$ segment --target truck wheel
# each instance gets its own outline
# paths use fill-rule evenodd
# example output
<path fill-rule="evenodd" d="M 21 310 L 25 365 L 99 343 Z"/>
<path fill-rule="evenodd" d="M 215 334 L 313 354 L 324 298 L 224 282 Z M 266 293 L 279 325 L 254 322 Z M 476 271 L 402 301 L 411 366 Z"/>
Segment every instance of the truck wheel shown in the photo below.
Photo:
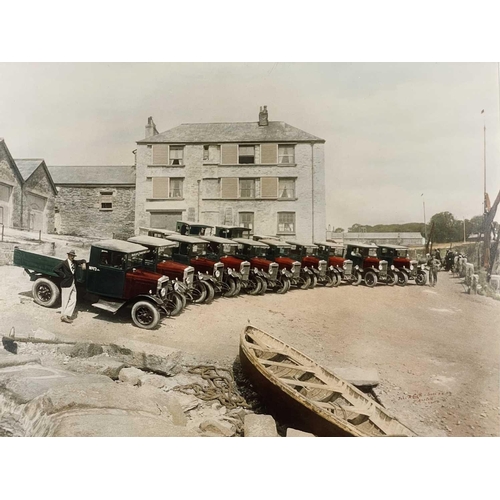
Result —
<path fill-rule="evenodd" d="M 277 285 L 274 289 L 275 293 L 280 294 L 286 294 L 290 287 L 290 282 L 288 278 L 289 277 L 283 276 L 282 278 L 277 281 Z"/>
<path fill-rule="evenodd" d="M 45 278 L 38 278 L 34 283 L 32 287 L 32 292 L 34 300 L 36 303 L 45 307 L 50 307 L 54 306 L 60 297 L 60 290 L 57 285 L 50 280 Z"/>
<path fill-rule="evenodd" d="M 148 301 L 139 301 L 134 304 L 132 308 L 131 315 L 134 324 L 140 328 L 147 329 L 152 329 L 157 326 L 160 320 L 160 313 L 157 307 Z"/>
<path fill-rule="evenodd" d="M 246 289 L 247 294 L 254 296 L 259 294 L 261 290 L 262 286 L 261 281 L 256 278 L 259 278 L 255 276 L 252 278 L 250 278 Z"/>
<path fill-rule="evenodd" d="M 408 282 L 408 276 L 404 271 L 400 271 L 402 272 L 398 273 L 398 279 L 397 284 L 400 286 L 406 286 L 406 285 Z"/>
<path fill-rule="evenodd" d="M 394 286 L 397 282 L 398 281 L 397 276 L 394 272 L 388 272 L 387 279 L 386 283 L 387 283 L 388 286 Z"/>
<path fill-rule="evenodd" d="M 171 317 L 172 316 L 176 316 L 180 314 L 183 309 L 183 301 L 181 296 L 178 292 L 174 292 L 168 296 L 165 302 L 165 306 Z"/>
<path fill-rule="evenodd" d="M 225 290 L 222 294 L 223 297 L 232 297 L 235 295 L 237 287 L 235 279 L 229 276 L 228 278 L 227 276 L 227 280 L 225 283 L 225 289 L 227 286 L 227 290 Z"/>
<path fill-rule="evenodd" d="M 236 284 L 236 290 L 234 295 L 235 297 L 240 295 L 242 287 L 242 284 L 240 279 L 237 279 L 235 280 Z"/>
<path fill-rule="evenodd" d="M 185 309 L 187 304 L 187 300 L 186 295 L 183 294 L 185 293 L 178 293 L 182 301 L 182 309 Z"/>
<path fill-rule="evenodd" d="M 314 273 L 311 277 L 311 283 L 310 287 L 311 289 L 316 287 L 318 282 L 317 276 Z"/>
<path fill-rule="evenodd" d="M 215 291 L 213 285 L 207 281 L 203 281 L 201 284 L 205 287 L 207 291 L 207 295 L 205 301 L 206 304 L 210 304 L 214 299 L 215 295 Z"/>
<path fill-rule="evenodd" d="M 264 295 L 266 292 L 268 287 L 267 282 L 265 279 L 259 276 L 256 278 L 261 281 L 261 289 L 259 293 L 259 295 Z"/>
<path fill-rule="evenodd" d="M 362 273 L 358 272 L 356 272 L 354 276 L 354 280 L 352 281 L 352 285 L 357 286 L 361 283 L 363 278 Z"/>
<path fill-rule="evenodd" d="M 309 288 L 311 284 L 311 277 L 309 274 L 305 274 L 304 276 L 300 278 L 300 283 L 299 288 L 303 290 L 305 290 Z"/>
<path fill-rule="evenodd" d="M 423 286 L 424 285 L 427 283 L 427 277 L 425 273 L 423 272 L 419 272 L 416 277 L 415 280 L 417 285 Z"/>
<path fill-rule="evenodd" d="M 365 274 L 364 279 L 365 285 L 368 287 L 374 287 L 377 283 L 377 275 L 372 271 L 367 271 Z"/>
<path fill-rule="evenodd" d="M 199 281 L 199 282 L 195 283 L 194 287 L 191 293 L 191 294 L 193 298 L 193 303 L 198 304 L 205 302 L 208 293 L 207 289 L 203 286 L 203 283 Z"/>

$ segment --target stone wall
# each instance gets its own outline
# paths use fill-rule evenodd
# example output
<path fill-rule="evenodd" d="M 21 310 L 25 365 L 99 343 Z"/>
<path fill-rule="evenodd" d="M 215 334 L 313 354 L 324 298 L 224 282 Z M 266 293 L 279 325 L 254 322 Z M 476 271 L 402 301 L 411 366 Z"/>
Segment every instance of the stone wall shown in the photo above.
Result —
<path fill-rule="evenodd" d="M 17 228 L 21 227 L 21 209 L 22 189 L 19 180 L 15 175 L 7 155 L 3 147 L 0 147 L 0 182 L 4 183 L 12 188 L 9 206 L 7 207 L 9 212 L 9 226 Z"/>
<path fill-rule="evenodd" d="M 105 239 L 110 238 L 125 239 L 134 235 L 135 188 L 131 186 L 118 186 L 59 186 L 59 191 L 56 201 L 60 219 L 60 225 L 57 229 L 58 233 L 71 235 Z M 112 210 L 101 209 L 101 191 L 112 192 Z"/>

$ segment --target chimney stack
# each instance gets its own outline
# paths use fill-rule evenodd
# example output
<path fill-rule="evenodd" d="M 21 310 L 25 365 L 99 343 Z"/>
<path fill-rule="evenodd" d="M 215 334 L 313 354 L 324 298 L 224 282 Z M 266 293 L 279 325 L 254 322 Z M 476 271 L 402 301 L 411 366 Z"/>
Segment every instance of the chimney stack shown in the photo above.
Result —
<path fill-rule="evenodd" d="M 259 126 L 268 126 L 268 115 L 267 106 L 261 106 L 259 116 Z"/>
<path fill-rule="evenodd" d="M 158 134 L 155 124 L 152 117 L 148 117 L 148 123 L 145 128 L 146 128 L 146 138 L 148 138 Z"/>

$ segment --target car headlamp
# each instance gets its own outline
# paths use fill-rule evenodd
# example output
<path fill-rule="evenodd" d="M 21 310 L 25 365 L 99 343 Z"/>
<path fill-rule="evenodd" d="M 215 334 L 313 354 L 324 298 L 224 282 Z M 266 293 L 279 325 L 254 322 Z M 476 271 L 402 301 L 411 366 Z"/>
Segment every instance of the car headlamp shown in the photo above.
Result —
<path fill-rule="evenodd" d="M 219 278 L 220 276 L 220 271 L 218 270 L 216 270 L 215 273 L 214 272 L 216 278 Z"/>

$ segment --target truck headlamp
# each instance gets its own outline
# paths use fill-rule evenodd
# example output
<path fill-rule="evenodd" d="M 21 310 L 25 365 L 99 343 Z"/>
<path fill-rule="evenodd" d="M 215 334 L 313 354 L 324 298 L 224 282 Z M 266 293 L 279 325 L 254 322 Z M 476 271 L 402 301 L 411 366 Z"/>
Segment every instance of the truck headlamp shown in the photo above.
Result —
<path fill-rule="evenodd" d="M 166 294 L 166 288 L 161 288 L 160 290 L 160 294 L 161 298 L 165 298 Z"/>
<path fill-rule="evenodd" d="M 218 270 L 216 270 L 215 273 L 214 272 L 216 278 L 219 278 L 220 276 L 220 271 Z"/>

